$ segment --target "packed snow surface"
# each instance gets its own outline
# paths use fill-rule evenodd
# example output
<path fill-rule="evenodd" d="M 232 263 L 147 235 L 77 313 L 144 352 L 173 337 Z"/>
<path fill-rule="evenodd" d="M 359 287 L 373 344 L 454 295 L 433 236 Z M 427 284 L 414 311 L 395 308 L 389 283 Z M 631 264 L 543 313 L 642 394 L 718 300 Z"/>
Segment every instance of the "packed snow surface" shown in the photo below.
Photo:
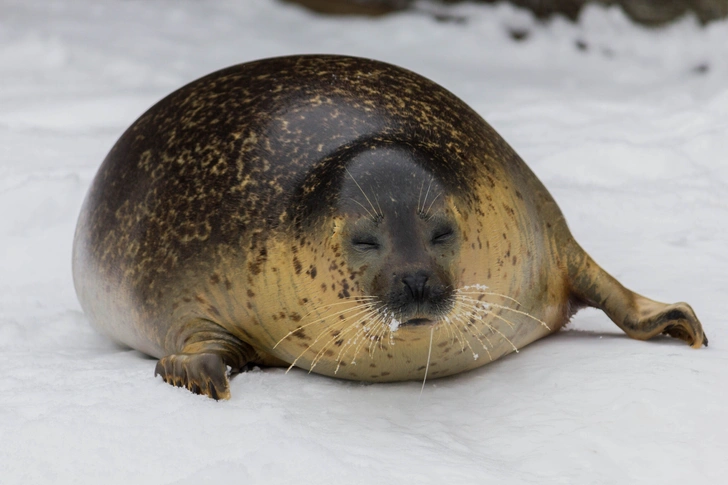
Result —
<path fill-rule="evenodd" d="M 0 8 L 0 478 L 2 484 L 176 484 L 180 483 L 503 484 L 709 484 L 726 483 L 728 472 L 728 161 L 728 22 L 716 22 L 703 29 L 690 17 L 659 31 L 632 25 L 617 9 L 589 8 L 576 26 L 560 18 L 540 25 L 525 12 L 508 6 L 463 5 L 446 9 L 422 3 L 416 11 L 377 19 L 324 17 L 270 0 L 223 1 L 159 0 L 52 1 L 6 0 Z M 427 382 L 420 397 L 421 382 L 369 385 L 279 369 L 254 370 L 231 380 L 232 400 L 219 403 L 153 379 L 154 359 L 115 345 L 91 329 L 75 297 L 69 265 L 73 232 L 80 205 L 97 167 L 122 131 L 159 98 L 197 77 L 226 66 L 265 57 L 296 53 L 337 53 L 377 58 L 417 71 L 453 91 L 486 118 L 523 157 L 557 199 L 576 238 L 598 262 L 631 289 L 664 302 L 687 301 L 694 307 L 710 338 L 710 347 L 698 350 L 666 337 L 645 343 L 629 339 L 599 311 L 582 311 L 565 330 L 471 373 Z M 510 28 L 531 33 L 522 43 L 509 37 Z"/>

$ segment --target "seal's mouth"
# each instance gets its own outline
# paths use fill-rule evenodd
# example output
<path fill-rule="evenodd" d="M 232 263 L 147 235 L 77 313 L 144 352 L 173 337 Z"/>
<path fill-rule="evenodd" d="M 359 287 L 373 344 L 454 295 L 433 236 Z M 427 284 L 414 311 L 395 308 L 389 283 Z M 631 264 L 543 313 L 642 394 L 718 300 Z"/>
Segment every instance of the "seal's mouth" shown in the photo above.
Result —
<path fill-rule="evenodd" d="M 430 324 L 434 323 L 434 321 L 426 318 L 413 318 L 402 323 L 402 326 L 418 326 Z"/>

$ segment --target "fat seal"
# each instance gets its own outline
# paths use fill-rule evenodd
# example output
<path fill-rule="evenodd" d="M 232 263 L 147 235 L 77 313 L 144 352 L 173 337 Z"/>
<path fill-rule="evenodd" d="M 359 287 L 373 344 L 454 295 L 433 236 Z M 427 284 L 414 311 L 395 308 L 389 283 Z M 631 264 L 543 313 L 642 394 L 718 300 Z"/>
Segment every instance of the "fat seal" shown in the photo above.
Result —
<path fill-rule="evenodd" d="M 664 333 L 698 347 L 708 343 L 700 323 L 687 303 L 663 304 L 631 292 L 597 265 L 574 240 L 554 199 L 517 154 L 481 117 L 453 94 L 422 76 L 386 63 L 353 57 L 310 55 L 267 59 L 238 65 L 210 74 L 175 91 L 148 110 L 122 135 L 102 164 L 85 200 L 76 229 L 73 253 L 73 278 L 81 305 L 92 324 L 118 342 L 160 359 L 154 372 L 170 383 L 216 399 L 229 399 L 229 377 L 252 365 L 293 366 L 334 377 L 379 382 L 442 377 L 479 367 L 560 329 L 578 309 L 589 306 L 601 309 L 628 335 L 642 341 Z"/>

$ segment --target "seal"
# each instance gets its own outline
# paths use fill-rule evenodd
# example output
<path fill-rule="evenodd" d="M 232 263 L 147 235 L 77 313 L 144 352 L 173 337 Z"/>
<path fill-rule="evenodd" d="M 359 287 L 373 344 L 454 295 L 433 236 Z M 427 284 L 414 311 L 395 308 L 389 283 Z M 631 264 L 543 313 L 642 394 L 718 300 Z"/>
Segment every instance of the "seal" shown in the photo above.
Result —
<path fill-rule="evenodd" d="M 253 365 L 296 367 L 339 378 L 379 382 L 442 377 L 482 366 L 558 330 L 583 306 L 600 308 L 629 336 L 643 341 L 663 333 L 698 347 L 708 344 L 702 326 L 687 303 L 663 304 L 631 292 L 598 266 L 574 240 L 552 196 L 510 146 L 474 111 L 446 89 L 410 71 L 377 61 L 343 56 L 307 55 L 260 60 L 223 69 L 180 88 L 149 109 L 120 138 L 101 165 L 84 202 L 76 230 L 73 252 L 73 277 L 79 300 L 91 324 L 117 341 L 159 359 L 155 372 L 167 382 L 216 399 L 229 398 L 229 377 Z"/>

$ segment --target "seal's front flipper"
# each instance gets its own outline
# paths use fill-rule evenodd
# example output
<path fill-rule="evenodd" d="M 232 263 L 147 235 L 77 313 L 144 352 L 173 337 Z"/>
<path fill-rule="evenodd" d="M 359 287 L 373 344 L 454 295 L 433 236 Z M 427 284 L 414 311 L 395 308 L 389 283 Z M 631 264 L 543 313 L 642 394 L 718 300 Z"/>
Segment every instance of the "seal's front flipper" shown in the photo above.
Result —
<path fill-rule="evenodd" d="M 185 387 L 193 393 L 206 395 L 217 400 L 230 398 L 229 384 L 227 366 L 231 367 L 233 374 L 239 372 L 248 364 L 257 360 L 258 354 L 253 347 L 240 340 L 215 323 L 205 320 L 195 320 L 175 327 L 167 334 L 166 349 L 175 349 L 174 353 L 161 358 L 155 367 L 155 376 L 160 375 L 164 381 L 178 387 Z"/>
<path fill-rule="evenodd" d="M 577 243 L 573 241 L 573 247 L 570 246 L 567 261 L 572 293 L 576 298 L 590 306 L 602 309 L 628 336 L 641 340 L 646 340 L 660 334 L 665 334 L 683 340 L 695 348 L 708 345 L 708 340 L 699 321 L 691 307 L 687 303 L 665 304 L 644 297 L 627 289 L 594 262 Z"/>
<path fill-rule="evenodd" d="M 164 381 L 178 387 L 185 387 L 193 393 L 206 395 L 217 400 L 230 398 L 229 385 L 227 374 L 227 366 L 219 355 L 212 353 L 201 353 L 199 354 L 174 354 L 166 356 L 158 361 L 155 370 L 155 376 L 160 375 Z"/>

